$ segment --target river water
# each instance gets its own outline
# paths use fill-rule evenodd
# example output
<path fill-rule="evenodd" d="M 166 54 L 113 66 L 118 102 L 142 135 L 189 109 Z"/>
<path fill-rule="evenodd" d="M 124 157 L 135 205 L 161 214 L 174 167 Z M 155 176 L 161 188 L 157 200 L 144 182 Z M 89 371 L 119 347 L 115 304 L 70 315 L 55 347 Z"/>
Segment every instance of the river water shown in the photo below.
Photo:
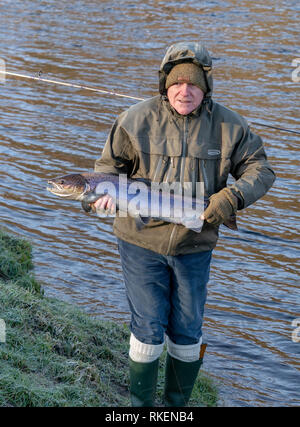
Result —
<path fill-rule="evenodd" d="M 299 135 L 260 126 L 256 122 L 299 130 L 299 83 L 292 61 L 299 56 L 299 1 L 182 1 L 133 0 L 115 1 L 80 0 L 68 1 L 37 0 L 19 1 L 2 0 L 0 4 L 1 58 L 5 62 L 7 71 L 91 86 L 144 98 L 157 94 L 157 70 L 167 47 L 174 42 L 185 40 L 204 40 L 213 57 L 215 85 L 213 98 L 245 115 L 254 130 L 263 137 L 268 156 L 277 174 L 277 181 L 265 197 L 238 215 L 239 231 L 233 232 L 222 228 L 218 245 L 214 253 L 204 327 L 204 338 L 209 344 L 203 368 L 215 378 L 220 390 L 220 406 L 298 406 L 300 402 L 300 350 L 295 323 L 300 318 L 299 299 Z M 116 116 L 136 101 L 79 89 L 7 76 L 0 86 L 1 109 L 0 196 L 1 225 L 31 241 L 33 245 L 37 278 L 43 282 L 46 294 L 77 304 L 93 315 L 122 322 L 129 320 L 129 311 L 125 296 L 119 259 L 110 219 L 99 220 L 96 216 L 84 213 L 78 203 L 57 199 L 46 191 L 46 179 L 68 173 L 92 170 L 95 159 L 99 156 L 109 130 Z"/>

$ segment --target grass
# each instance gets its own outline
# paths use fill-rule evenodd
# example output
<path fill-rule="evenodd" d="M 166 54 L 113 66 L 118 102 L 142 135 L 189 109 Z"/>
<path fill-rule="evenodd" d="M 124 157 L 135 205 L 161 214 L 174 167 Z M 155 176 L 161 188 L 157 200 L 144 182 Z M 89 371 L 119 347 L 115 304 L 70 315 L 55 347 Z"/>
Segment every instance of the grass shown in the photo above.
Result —
<path fill-rule="evenodd" d="M 45 297 L 41 286 L 34 277 L 31 245 L 26 241 L 7 234 L 0 230 L 0 319 L 5 322 L 5 342 L 0 342 L 0 407 L 59 407 L 130 406 L 128 387 L 128 353 L 129 331 L 127 325 L 93 318 L 76 306 L 51 298 Z M 197 380 L 189 406 L 215 406 L 218 398 L 216 387 L 209 376 L 202 372 Z M 158 390 L 158 404 L 162 405 L 164 356 L 161 357 Z"/>

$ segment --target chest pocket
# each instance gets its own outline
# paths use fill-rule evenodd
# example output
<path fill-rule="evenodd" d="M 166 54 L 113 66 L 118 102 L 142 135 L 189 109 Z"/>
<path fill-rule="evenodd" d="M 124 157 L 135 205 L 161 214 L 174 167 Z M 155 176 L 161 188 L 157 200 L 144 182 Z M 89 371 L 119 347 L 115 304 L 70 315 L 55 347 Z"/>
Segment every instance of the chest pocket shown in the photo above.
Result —
<path fill-rule="evenodd" d="M 146 154 L 151 154 L 171 156 L 181 156 L 182 152 L 182 147 L 180 138 L 176 137 L 164 137 L 163 139 L 161 134 L 156 135 L 148 135 L 136 137 L 133 138 L 132 141 L 135 149 Z"/>
<path fill-rule="evenodd" d="M 139 156 L 139 161 L 140 167 L 137 175 L 155 182 L 173 182 L 176 178 L 178 166 L 182 155 L 182 148 L 181 139 L 177 137 L 164 137 L 163 139 L 161 134 L 157 135 L 141 136 L 132 139 L 132 143 Z"/>
<path fill-rule="evenodd" d="M 203 182 L 206 196 L 209 196 L 217 191 L 224 186 L 223 182 L 220 178 L 221 148 L 221 144 L 194 140 L 195 141 L 188 140 L 186 150 L 186 156 L 182 158 L 182 140 L 178 137 L 168 137 L 162 138 L 161 134 L 156 137 L 153 135 L 134 138 L 133 143 L 135 150 L 139 153 L 140 161 L 140 167 L 137 173 L 136 177 L 141 177 L 149 179 L 154 182 L 192 182 L 193 194 L 195 194 L 196 182 Z"/>
<path fill-rule="evenodd" d="M 196 181 L 200 181 L 204 183 L 205 193 L 207 197 L 218 191 L 219 187 L 222 186 L 220 179 L 220 169 L 222 153 L 221 152 L 221 143 L 217 141 L 215 142 L 198 141 L 196 140 L 188 144 L 188 155 L 195 160 L 193 160 L 194 165 L 192 173 L 192 181 L 194 186 Z"/>

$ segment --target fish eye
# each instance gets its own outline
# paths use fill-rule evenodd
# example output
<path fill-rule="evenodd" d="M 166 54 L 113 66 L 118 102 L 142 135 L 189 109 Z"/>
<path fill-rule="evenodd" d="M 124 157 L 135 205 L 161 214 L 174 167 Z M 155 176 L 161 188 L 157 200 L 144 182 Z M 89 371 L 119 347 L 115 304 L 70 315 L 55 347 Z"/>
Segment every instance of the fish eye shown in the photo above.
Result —
<path fill-rule="evenodd" d="M 60 182 L 60 184 L 64 184 L 65 181 L 62 179 Z"/>

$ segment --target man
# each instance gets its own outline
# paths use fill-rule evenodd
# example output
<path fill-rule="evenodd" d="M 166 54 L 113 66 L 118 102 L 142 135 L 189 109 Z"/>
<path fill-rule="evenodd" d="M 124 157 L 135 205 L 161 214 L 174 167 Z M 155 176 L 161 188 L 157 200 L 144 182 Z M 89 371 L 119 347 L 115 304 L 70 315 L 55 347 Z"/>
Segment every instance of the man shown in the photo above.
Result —
<path fill-rule="evenodd" d="M 152 220 L 141 230 L 137 230 L 135 222 L 131 217 L 121 218 L 117 217 L 114 222 L 114 232 L 117 236 L 129 305 L 132 314 L 129 358 L 130 366 L 130 390 L 132 406 L 154 406 L 159 358 L 166 338 L 167 350 L 164 397 L 166 406 L 185 406 L 188 402 L 203 358 L 202 333 L 202 323 L 211 256 L 218 239 L 218 226 L 238 210 L 245 208 L 263 196 L 272 185 L 275 175 L 267 161 L 261 139 L 250 131 L 246 121 L 239 115 L 212 100 L 212 62 L 208 52 L 201 43 L 177 43 L 167 50 L 159 71 L 159 95 L 133 106 L 119 116 L 113 126 L 100 159 L 96 161 L 95 170 L 107 173 L 123 173 L 132 178 L 145 178 L 157 182 L 179 183 L 191 182 L 194 190 L 196 182 L 204 182 L 205 196 L 210 197 L 210 204 L 204 212 L 205 221 L 201 232 L 197 233 L 181 225 Z M 114 202 L 109 196 L 105 196 L 93 206 L 99 211 L 114 211 Z M 225 187 L 229 173 L 235 178 L 234 184 Z"/>

